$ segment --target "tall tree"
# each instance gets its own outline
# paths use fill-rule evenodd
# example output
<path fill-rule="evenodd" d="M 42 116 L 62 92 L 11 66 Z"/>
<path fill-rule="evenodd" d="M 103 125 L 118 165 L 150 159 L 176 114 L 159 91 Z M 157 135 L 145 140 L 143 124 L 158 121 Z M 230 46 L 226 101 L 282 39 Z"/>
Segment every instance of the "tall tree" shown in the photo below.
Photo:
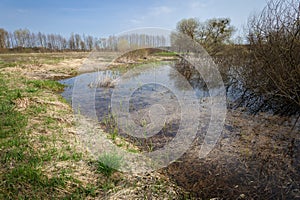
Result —
<path fill-rule="evenodd" d="M 1 28 L 0 29 L 0 48 L 6 48 L 7 46 L 6 47 L 7 43 L 7 37 L 8 33 L 5 29 Z"/>
<path fill-rule="evenodd" d="M 205 43 L 210 44 L 217 44 L 228 43 L 234 31 L 234 27 L 230 25 L 230 19 L 228 18 L 214 18 L 208 20 L 200 25 L 199 27 L 197 40 L 198 39 L 200 43 L 205 44 Z"/>
<path fill-rule="evenodd" d="M 184 19 L 177 23 L 177 32 L 185 35 L 191 38 L 205 47 L 208 52 L 213 55 L 221 51 L 222 49 L 222 45 L 228 43 L 234 32 L 234 27 L 230 25 L 230 18 L 216 18 L 210 19 L 204 22 L 201 22 L 195 18 L 188 19 Z M 172 37 L 175 38 L 179 37 Z M 174 40 L 173 43 L 174 45 Z"/>
<path fill-rule="evenodd" d="M 187 19 L 183 19 L 177 23 L 177 31 L 179 32 L 187 35 L 193 39 L 195 39 L 196 35 L 197 35 L 198 29 L 200 24 L 198 19 L 194 18 L 191 18 Z"/>
<path fill-rule="evenodd" d="M 14 35 L 16 42 L 17 46 L 25 47 L 29 47 L 30 45 L 30 31 L 27 29 L 19 29 L 14 31 Z"/>

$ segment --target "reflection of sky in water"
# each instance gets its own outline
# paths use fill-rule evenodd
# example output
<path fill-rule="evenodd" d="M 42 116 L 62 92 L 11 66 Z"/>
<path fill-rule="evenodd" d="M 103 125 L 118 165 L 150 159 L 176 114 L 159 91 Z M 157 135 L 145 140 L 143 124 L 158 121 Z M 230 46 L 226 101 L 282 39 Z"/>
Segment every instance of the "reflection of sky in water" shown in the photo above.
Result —
<path fill-rule="evenodd" d="M 126 87 L 129 87 L 132 91 L 130 102 L 131 104 L 131 111 L 143 108 L 140 107 L 147 107 L 152 104 L 159 103 L 165 103 L 177 101 L 176 94 L 179 91 L 193 90 L 197 98 L 205 97 L 209 96 L 208 90 L 203 87 L 203 83 L 197 75 L 190 77 L 189 84 L 187 87 L 188 82 L 186 78 L 179 73 L 173 66 L 164 64 L 160 66 L 153 66 L 149 65 L 144 68 L 139 68 L 136 70 L 130 70 L 130 74 L 126 73 L 122 76 L 122 81 L 126 82 Z M 100 120 L 109 113 L 111 100 L 110 99 L 114 88 L 106 88 L 98 87 L 96 90 L 88 86 L 92 83 L 98 80 L 102 80 L 108 75 L 112 74 L 114 79 L 120 74 L 118 73 L 113 73 L 105 71 L 89 73 L 79 75 L 79 76 L 63 80 L 59 82 L 68 85 L 62 95 L 68 102 L 72 102 L 72 95 L 74 82 L 76 78 L 79 85 L 80 90 L 84 92 L 95 90 L 95 108 L 97 115 Z M 86 94 L 82 94 L 82 98 L 80 98 L 81 104 L 87 104 L 92 102 L 86 102 L 84 96 Z"/>

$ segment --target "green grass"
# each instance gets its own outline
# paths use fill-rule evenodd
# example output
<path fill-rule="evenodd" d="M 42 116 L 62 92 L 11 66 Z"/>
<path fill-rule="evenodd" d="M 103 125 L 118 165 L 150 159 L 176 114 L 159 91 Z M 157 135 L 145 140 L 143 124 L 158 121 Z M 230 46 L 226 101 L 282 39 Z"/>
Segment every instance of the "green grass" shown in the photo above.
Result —
<path fill-rule="evenodd" d="M 122 157 L 116 153 L 103 153 L 99 158 L 97 164 L 97 168 L 98 172 L 99 172 L 103 174 L 107 177 L 109 177 L 115 172 L 119 170 L 122 165 Z"/>
<path fill-rule="evenodd" d="M 179 55 L 175 52 L 171 52 L 168 51 L 164 52 L 158 52 L 153 55 L 160 56 L 177 56 Z"/>
<path fill-rule="evenodd" d="M 45 186 L 48 182 L 37 167 L 40 158 L 35 153 L 26 136 L 26 127 L 28 122 L 28 118 L 26 115 L 19 112 L 14 109 L 15 106 L 13 102 L 16 99 L 22 97 L 23 91 L 19 89 L 10 89 L 7 84 L 7 80 L 1 75 L 0 100 L 0 114 L 1 118 L 0 125 L 0 143 L 1 149 L 0 153 L 1 169 L 2 175 L 0 175 L 0 197 L 5 198 L 5 199 L 15 197 L 22 198 L 26 198 L 29 193 L 22 191 L 24 184 L 31 191 L 41 190 L 41 186 Z"/>
<path fill-rule="evenodd" d="M 27 124 L 27 117 L 18 112 L 14 110 L 14 105 L 13 101 L 16 99 L 21 97 L 21 90 L 17 89 L 9 89 L 7 85 L 6 84 L 6 80 L 2 77 L 0 77 L 0 117 L 1 115 L 0 125 L 1 129 L 0 130 L 0 138 L 5 138 L 11 136 L 13 136 L 19 132 L 19 131 L 24 129 L 24 128 Z"/>
<path fill-rule="evenodd" d="M 49 136 L 41 134 L 37 138 L 37 142 L 43 144 L 44 150 L 34 148 L 32 138 L 29 134 L 33 131 L 32 129 L 44 127 L 55 131 L 59 134 L 60 127 L 57 127 L 57 123 L 55 119 L 49 116 L 43 116 L 47 110 L 47 106 L 42 104 L 30 105 L 26 110 L 21 112 L 16 109 L 15 100 L 21 98 L 30 98 L 40 94 L 35 91 L 43 91 L 56 92 L 61 90 L 64 86 L 54 81 L 42 80 L 28 80 L 24 81 L 22 78 L 16 79 L 11 76 L 5 75 L 0 73 L 0 171 L 0 199 L 49 199 L 52 198 L 81 199 L 89 195 L 93 196 L 95 193 L 95 186 L 83 187 L 80 182 L 64 171 L 49 177 L 42 171 L 42 166 L 47 162 L 71 160 L 73 162 L 81 160 L 83 156 L 81 152 L 77 152 L 74 148 L 69 146 L 68 142 L 63 142 L 65 145 L 61 147 L 55 147 L 55 145 L 63 140 L 55 135 Z M 36 116 L 40 114 L 44 117 L 38 117 L 42 123 L 34 124 L 29 124 L 28 120 L 33 116 Z M 24 87 L 19 87 L 22 83 Z M 28 130 L 28 126 L 33 127 Z"/>
<path fill-rule="evenodd" d="M 56 81 L 50 80 L 29 80 L 25 82 L 27 83 L 27 85 L 30 89 L 31 90 L 36 91 L 40 89 L 45 89 L 57 92 L 62 92 L 65 86 L 62 84 Z"/>

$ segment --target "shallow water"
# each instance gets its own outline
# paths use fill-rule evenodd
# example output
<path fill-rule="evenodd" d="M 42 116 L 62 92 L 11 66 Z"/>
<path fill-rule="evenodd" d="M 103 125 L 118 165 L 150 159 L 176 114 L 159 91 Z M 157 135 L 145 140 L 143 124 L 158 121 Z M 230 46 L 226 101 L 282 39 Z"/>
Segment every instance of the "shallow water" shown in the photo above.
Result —
<path fill-rule="evenodd" d="M 238 116 L 232 113 L 228 114 L 220 142 L 216 146 L 207 158 L 201 159 L 197 158 L 198 147 L 192 147 L 190 151 L 180 158 L 180 162 L 175 162 L 166 168 L 166 173 L 184 188 L 195 193 L 196 197 L 209 198 L 221 196 L 228 197 L 237 196 L 244 194 L 249 197 L 265 199 L 281 199 L 281 195 L 290 199 L 300 196 L 300 188 L 299 184 L 300 170 L 299 162 L 300 154 L 300 142 L 299 137 L 295 139 L 292 154 L 290 150 L 290 125 L 284 126 L 278 125 L 276 116 L 254 116 L 238 112 Z M 148 111 L 155 110 L 157 104 L 162 105 L 166 114 L 165 125 L 156 135 L 146 135 L 147 139 L 139 138 L 139 142 L 135 144 L 145 151 L 153 151 L 161 148 L 175 137 L 179 129 L 181 108 L 179 94 L 187 94 L 183 92 L 192 92 L 193 96 L 187 96 L 193 100 L 201 102 L 209 97 L 209 93 L 199 74 L 190 69 L 183 69 L 191 73 L 179 73 L 174 62 L 160 65 L 148 65 L 128 73 L 122 73 L 118 71 L 103 71 L 83 74 L 76 77 L 60 81 L 68 86 L 61 95 L 74 105 L 74 100 L 80 103 L 84 114 L 89 115 L 94 108 L 97 118 L 101 122 L 111 114 L 112 97 L 127 96 L 129 101 L 128 108 L 131 119 L 140 127 L 151 123 L 152 118 Z M 197 135 L 199 144 L 202 144 L 203 135 L 207 130 L 207 120 L 210 116 L 209 112 L 206 117 L 200 119 L 203 123 L 199 125 Z M 98 87 L 100 82 L 108 77 L 113 81 L 116 80 L 116 87 Z M 231 100 L 238 98 L 240 91 L 230 87 L 226 98 Z M 119 130 L 119 134 L 134 142 L 136 138 L 128 136 L 123 132 Z M 75 82 L 78 96 L 72 97 Z"/>
<path fill-rule="evenodd" d="M 131 87 L 130 106 L 130 112 L 137 110 L 144 109 L 154 104 L 160 103 L 162 104 L 177 103 L 176 94 L 180 94 L 183 92 L 189 91 L 194 93 L 196 98 L 200 99 L 209 96 L 209 93 L 204 84 L 195 78 L 190 78 L 189 80 L 182 76 L 174 67 L 174 63 L 170 63 L 168 64 L 163 64 L 159 66 L 147 66 L 143 69 L 139 69 L 132 72 L 130 75 L 126 74 L 126 87 Z M 75 80 L 77 80 L 76 89 L 80 88 L 83 92 L 82 96 L 84 97 L 85 93 L 95 93 L 95 107 L 97 115 L 100 121 L 109 114 L 109 112 L 111 105 L 111 98 L 114 88 L 106 87 L 97 87 L 97 82 L 96 85 L 96 89 L 92 84 L 100 80 L 100 81 L 108 77 L 114 80 L 119 78 L 123 75 L 118 71 L 105 70 L 107 71 L 101 71 L 90 73 L 86 73 L 72 78 L 61 80 L 59 82 L 66 85 L 66 87 L 62 95 L 68 102 L 72 103 L 72 96 Z M 83 97 L 79 101 L 83 104 L 89 104 Z M 140 81 L 146 81 L 146 83 Z"/>

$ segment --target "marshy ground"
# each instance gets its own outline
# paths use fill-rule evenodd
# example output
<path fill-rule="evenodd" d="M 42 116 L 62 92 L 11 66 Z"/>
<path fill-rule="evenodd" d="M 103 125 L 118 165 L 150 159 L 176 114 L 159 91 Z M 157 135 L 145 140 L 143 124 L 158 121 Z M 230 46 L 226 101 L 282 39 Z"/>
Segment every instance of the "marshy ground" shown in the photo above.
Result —
<path fill-rule="evenodd" d="M 49 199 L 53 198 L 94 199 L 205 199 L 213 198 L 236 199 L 295 199 L 300 198 L 300 149 L 299 122 L 294 118 L 282 117 L 264 113 L 253 116 L 240 109 L 228 111 L 223 132 L 220 140 L 208 157 L 202 159 L 198 158 L 199 149 L 201 144 L 201 137 L 194 141 L 193 146 L 176 162 L 156 172 L 135 175 L 122 173 L 114 171 L 110 172 L 101 165 L 80 142 L 76 127 L 76 123 L 71 106 L 60 94 L 65 87 L 54 80 L 75 76 L 83 65 L 87 66 L 83 72 L 93 71 L 94 63 L 87 63 L 88 53 L 71 53 L 0 54 L 0 61 L 0 113 L 1 117 L 0 144 L 0 198 L 37 198 Z M 115 55 L 111 53 L 102 53 L 103 57 L 98 59 L 98 65 L 105 67 Z M 135 61 L 125 59 L 119 60 L 119 64 L 123 62 L 123 68 L 129 67 L 126 62 L 136 65 Z M 120 136 L 116 135 L 112 140 L 120 141 Z M 140 146 L 134 144 L 137 150 L 143 150 Z"/>

